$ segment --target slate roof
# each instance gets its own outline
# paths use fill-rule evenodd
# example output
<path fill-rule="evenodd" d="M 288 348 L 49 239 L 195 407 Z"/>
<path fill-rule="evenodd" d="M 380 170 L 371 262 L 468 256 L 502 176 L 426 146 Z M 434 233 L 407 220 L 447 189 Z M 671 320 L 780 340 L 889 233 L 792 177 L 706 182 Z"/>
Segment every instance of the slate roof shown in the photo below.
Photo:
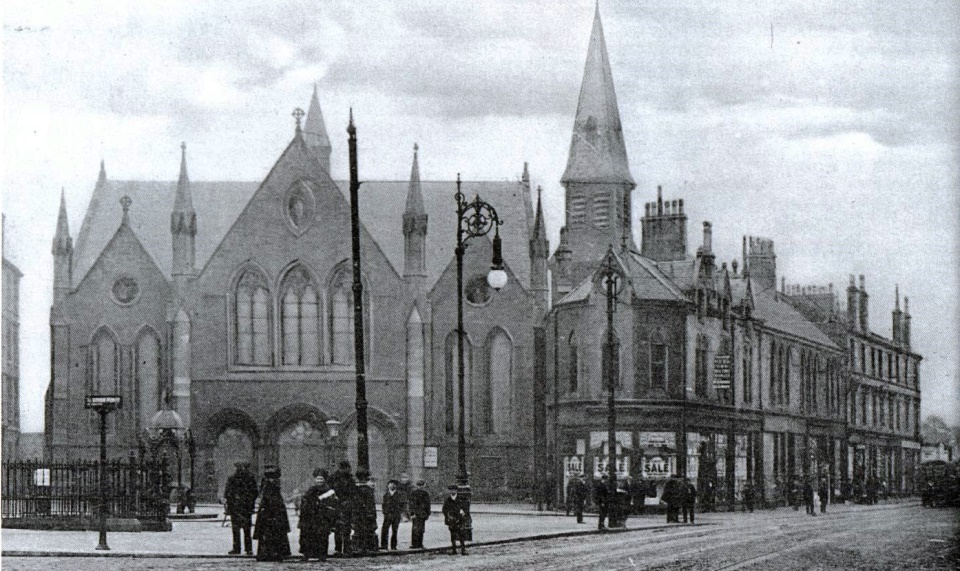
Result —
<path fill-rule="evenodd" d="M 753 286 L 753 317 L 763 320 L 767 327 L 805 340 L 839 350 L 837 345 L 813 323 L 806 318 L 774 290 L 765 290 Z M 746 294 L 746 280 L 741 276 L 731 276 L 731 288 L 734 306 L 739 304 Z"/>
<path fill-rule="evenodd" d="M 617 100 L 599 12 L 597 5 L 585 64 L 567 165 L 561 181 L 634 183 L 629 168 Z"/>
<path fill-rule="evenodd" d="M 631 282 L 635 296 L 640 299 L 651 300 L 676 301 L 686 301 L 687 298 L 681 289 L 671 279 L 661 272 L 656 263 L 634 252 L 627 256 L 618 256 L 629 272 Z M 594 278 L 591 274 L 556 303 L 559 305 L 581 301 L 588 298 L 593 289 L 592 282 Z"/>
<path fill-rule="evenodd" d="M 133 201 L 130 211 L 130 226 L 166 277 L 170 279 L 171 263 L 170 217 L 177 188 L 177 181 L 116 181 L 107 179 L 99 183 L 95 189 L 75 245 L 73 285 L 79 284 L 120 225 L 122 214 L 120 198 L 127 194 Z M 533 215 L 528 186 L 521 181 L 464 181 L 461 188 L 468 199 L 479 193 L 482 199 L 492 204 L 505 224 L 500 228 L 505 262 L 525 287 L 529 285 L 530 266 L 528 250 Z M 193 205 L 197 215 L 196 264 L 198 270 L 204 266 L 259 186 L 261 182 L 241 181 L 190 181 Z M 401 222 L 410 181 L 364 181 L 360 191 L 360 220 L 376 241 L 398 273 L 402 275 L 404 266 L 404 244 Z M 421 186 L 428 223 L 426 258 L 429 284 L 433 284 L 452 259 L 456 238 L 455 181 L 422 181 Z M 345 197 L 350 189 L 348 181 L 336 181 Z"/>

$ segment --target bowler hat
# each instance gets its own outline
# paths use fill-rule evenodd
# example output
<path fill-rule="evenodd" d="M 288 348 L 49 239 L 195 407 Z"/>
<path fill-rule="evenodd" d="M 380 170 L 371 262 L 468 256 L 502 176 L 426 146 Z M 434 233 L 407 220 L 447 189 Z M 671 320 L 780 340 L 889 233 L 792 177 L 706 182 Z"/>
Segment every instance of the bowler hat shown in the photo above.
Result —
<path fill-rule="evenodd" d="M 281 477 L 281 472 L 280 468 L 274 465 L 267 465 L 264 470 L 264 475 L 267 477 L 277 478 Z"/>
<path fill-rule="evenodd" d="M 459 489 L 457 485 L 455 484 L 451 484 L 448 486 L 448 490 L 451 491 L 456 491 Z"/>

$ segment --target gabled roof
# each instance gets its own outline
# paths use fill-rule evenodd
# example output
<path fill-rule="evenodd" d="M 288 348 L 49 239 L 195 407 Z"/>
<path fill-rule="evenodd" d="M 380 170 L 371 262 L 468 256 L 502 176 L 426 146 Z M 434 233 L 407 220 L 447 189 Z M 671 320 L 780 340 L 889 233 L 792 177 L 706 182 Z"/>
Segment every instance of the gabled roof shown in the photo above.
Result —
<path fill-rule="evenodd" d="M 668 277 L 661 272 L 654 262 L 632 251 L 627 255 L 617 254 L 618 259 L 628 272 L 634 295 L 637 299 L 682 302 L 688 299 L 680 288 Z M 557 305 L 582 301 L 588 298 L 593 289 L 594 273 L 585 279 L 557 302 Z M 598 259 L 597 266 L 602 263 Z"/>
<path fill-rule="evenodd" d="M 75 245 L 73 280 L 75 286 L 81 281 L 115 233 L 123 212 L 118 200 L 126 194 L 133 200 L 130 218 L 130 227 L 166 277 L 170 279 L 172 250 L 169 217 L 172 212 L 178 181 L 124 181 L 104 180 L 95 189 Z M 191 181 L 192 207 L 197 213 L 196 268 L 202 268 L 244 207 L 259 186 L 259 182 Z"/>
<path fill-rule="evenodd" d="M 752 317 L 763 321 L 766 327 L 815 343 L 836 349 L 840 349 L 824 332 L 800 313 L 787 301 L 781 297 L 775 290 L 753 288 L 753 302 Z M 738 304 L 744 299 L 747 289 L 747 280 L 741 275 L 731 277 L 731 288 L 734 305 Z"/>
<path fill-rule="evenodd" d="M 123 212 L 118 200 L 126 194 L 133 200 L 130 219 L 130 227 L 166 277 L 170 278 L 172 252 L 169 219 L 177 189 L 177 181 L 123 181 L 103 180 L 94 190 L 75 248 L 73 277 L 75 286 L 81 281 L 115 233 Z M 533 215 L 528 187 L 519 181 L 464 181 L 461 188 L 468 199 L 479 193 L 482 199 L 492 204 L 504 222 L 500 229 L 505 261 L 524 286 L 529 285 L 530 264 L 528 250 Z M 190 181 L 192 204 L 197 216 L 196 267 L 202 269 L 259 186 L 261 182 L 241 181 Z M 360 219 L 400 275 L 403 271 L 404 253 L 402 219 L 409 187 L 409 181 L 364 181 L 360 190 Z M 420 185 L 425 209 L 429 217 L 426 250 L 428 280 L 432 286 L 452 257 L 456 239 L 455 181 L 422 181 Z M 348 181 L 336 181 L 338 187 L 346 197 L 350 189 Z"/>
<path fill-rule="evenodd" d="M 530 271 L 529 242 L 533 215 L 528 187 L 520 181 L 461 181 L 461 189 L 468 201 L 477 195 L 494 207 L 503 224 L 500 228 L 504 260 L 525 287 L 529 286 Z M 359 192 L 361 220 L 401 276 L 404 265 L 404 243 L 402 227 L 402 219 L 410 184 L 406 181 L 363 181 Z M 424 208 L 428 216 L 428 229 L 426 239 L 426 259 L 427 283 L 433 286 L 453 257 L 456 240 L 457 219 L 455 198 L 456 181 L 421 181 L 420 186 Z M 348 195 L 349 181 L 336 181 L 341 191 Z"/>

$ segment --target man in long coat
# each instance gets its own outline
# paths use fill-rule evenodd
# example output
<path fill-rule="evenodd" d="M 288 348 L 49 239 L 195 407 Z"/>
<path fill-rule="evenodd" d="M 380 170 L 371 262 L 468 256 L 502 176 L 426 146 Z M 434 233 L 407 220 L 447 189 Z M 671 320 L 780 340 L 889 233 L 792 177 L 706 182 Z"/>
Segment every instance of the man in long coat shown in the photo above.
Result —
<path fill-rule="evenodd" d="M 423 540 L 425 530 L 425 522 L 430 517 L 432 509 L 430 495 L 425 489 L 425 483 L 422 479 L 416 482 L 416 487 L 411 493 L 409 499 L 409 507 L 412 524 L 412 533 L 411 548 L 416 549 L 424 549 Z"/>
<path fill-rule="evenodd" d="M 457 542 L 459 541 L 461 549 L 461 555 L 467 555 L 465 547 L 465 539 L 463 529 L 466 518 L 466 510 L 463 499 L 458 497 L 458 488 L 455 484 L 448 487 L 449 494 L 445 499 L 442 508 L 445 524 L 449 529 L 452 548 L 452 555 L 457 555 Z"/>
<path fill-rule="evenodd" d="M 605 524 L 608 518 L 609 501 L 610 491 L 609 493 L 608 475 L 604 472 L 599 480 L 594 483 L 594 502 L 598 509 L 598 529 L 602 530 L 606 528 Z"/>
<path fill-rule="evenodd" d="M 398 489 L 398 482 L 391 480 L 388 483 L 388 488 L 382 499 L 382 509 L 383 519 L 380 536 L 380 550 L 386 550 L 387 546 L 388 534 L 390 537 L 390 550 L 396 550 L 398 541 L 397 534 L 399 525 L 402 518 L 404 500 Z"/>
<path fill-rule="evenodd" d="M 341 461 L 337 471 L 331 476 L 329 484 L 335 492 L 338 499 L 338 512 L 334 532 L 335 555 L 349 557 L 352 553 L 351 529 L 357 485 L 351 470 L 351 464 L 347 461 Z"/>
<path fill-rule="evenodd" d="M 251 517 L 255 510 L 255 505 L 259 492 L 255 476 L 248 471 L 249 462 L 236 462 L 236 472 L 228 478 L 224 492 L 225 513 L 230 517 L 232 532 L 233 546 L 229 554 L 241 554 L 240 536 L 243 531 L 244 550 L 247 555 L 253 555 L 251 532 Z"/>
<path fill-rule="evenodd" d="M 335 526 L 338 515 L 338 500 L 334 491 L 327 483 L 327 471 L 318 468 L 314 473 L 315 483 L 304 494 L 301 499 L 298 526 L 300 530 L 300 552 L 306 562 L 310 559 L 326 560 L 329 547 L 329 536 Z"/>
<path fill-rule="evenodd" d="M 679 523 L 679 510 L 685 494 L 685 483 L 675 474 L 669 478 L 665 484 L 661 499 L 666 505 L 667 523 Z"/>
<path fill-rule="evenodd" d="M 578 474 L 573 474 L 569 487 L 569 492 L 568 505 L 571 505 L 577 520 L 578 525 L 584 523 L 583 513 L 585 504 L 588 496 L 588 489 L 584 481 L 582 476 Z"/>
<path fill-rule="evenodd" d="M 681 483 L 684 487 L 682 498 L 682 510 L 684 523 L 687 523 L 689 518 L 689 523 L 695 523 L 695 511 L 697 496 L 697 490 L 693 483 L 688 480 L 690 479 L 686 479 Z"/>
<path fill-rule="evenodd" d="M 290 556 L 291 552 L 287 535 L 290 530 L 285 504 L 280 491 L 280 468 L 273 466 L 268 466 L 265 470 L 264 481 L 261 487 L 260 505 L 257 513 L 256 524 L 253 537 L 258 541 L 257 561 L 281 561 Z"/>

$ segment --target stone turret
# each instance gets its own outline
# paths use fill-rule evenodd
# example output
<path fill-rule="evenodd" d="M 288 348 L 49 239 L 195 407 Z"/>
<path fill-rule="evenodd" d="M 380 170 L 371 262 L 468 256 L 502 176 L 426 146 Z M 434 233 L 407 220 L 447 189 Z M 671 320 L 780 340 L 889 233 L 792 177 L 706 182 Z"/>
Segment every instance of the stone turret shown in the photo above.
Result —
<path fill-rule="evenodd" d="M 174 293 L 178 300 L 182 300 L 186 295 L 187 282 L 195 275 L 195 240 L 197 229 L 196 213 L 192 203 L 192 194 L 187 171 L 185 151 L 186 145 L 181 143 L 181 162 L 176 194 L 171 217 L 172 251 L 172 269 L 171 274 L 173 279 Z"/>
<path fill-rule="evenodd" d="M 534 224 L 532 236 L 529 242 L 529 252 L 531 265 L 530 284 L 531 291 L 534 295 L 539 315 L 544 316 L 547 310 L 548 293 L 547 270 L 547 262 L 549 254 L 549 243 L 546 236 L 545 223 L 542 205 L 542 187 L 537 187 L 537 200 Z"/>
<path fill-rule="evenodd" d="M 303 130 L 303 136 L 308 148 L 314 153 L 323 169 L 330 174 L 330 159 L 332 151 L 330 140 L 328 136 L 319 101 L 317 87 L 315 83 Z"/>
<path fill-rule="evenodd" d="M 410 279 L 417 279 L 421 281 L 426 277 L 426 238 L 428 226 L 428 218 L 424 206 L 418 160 L 418 145 L 414 144 L 414 151 L 405 210 L 403 214 L 403 229 L 405 248 L 404 277 Z"/>
<path fill-rule="evenodd" d="M 769 239 L 757 237 L 748 237 L 748 244 L 747 258 L 745 266 L 756 287 L 762 290 L 776 290 L 776 256 L 774 252 L 774 242 Z"/>
<path fill-rule="evenodd" d="M 52 253 L 54 257 L 54 294 L 53 302 L 56 306 L 63 301 L 72 288 L 72 273 L 73 241 L 70 235 L 64 192 L 62 188 L 56 231 L 52 246 Z"/>

